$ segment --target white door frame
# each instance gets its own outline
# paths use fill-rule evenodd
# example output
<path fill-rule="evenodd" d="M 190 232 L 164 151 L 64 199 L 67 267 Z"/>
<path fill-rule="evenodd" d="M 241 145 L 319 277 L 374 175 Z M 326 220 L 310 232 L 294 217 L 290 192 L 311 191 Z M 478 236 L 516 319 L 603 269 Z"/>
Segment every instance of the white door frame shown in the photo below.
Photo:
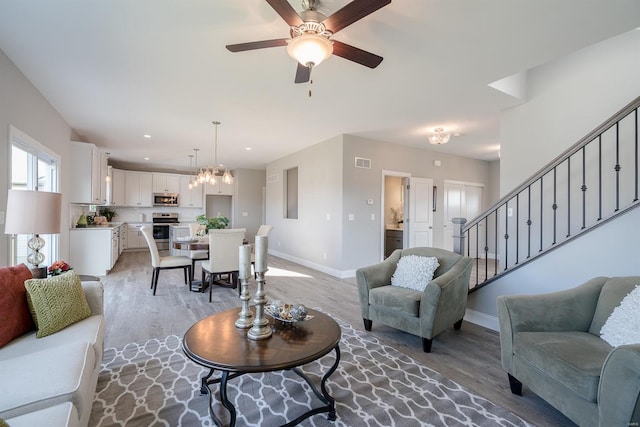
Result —
<path fill-rule="evenodd" d="M 390 176 L 404 178 L 410 178 L 411 174 L 406 172 L 392 171 L 383 169 L 381 173 L 381 187 L 380 220 L 380 237 L 381 235 L 380 244 L 380 261 L 384 260 L 385 248 L 386 228 L 385 219 L 385 177 Z M 406 205 L 407 201 L 405 197 L 403 211 L 406 217 L 407 210 Z"/>

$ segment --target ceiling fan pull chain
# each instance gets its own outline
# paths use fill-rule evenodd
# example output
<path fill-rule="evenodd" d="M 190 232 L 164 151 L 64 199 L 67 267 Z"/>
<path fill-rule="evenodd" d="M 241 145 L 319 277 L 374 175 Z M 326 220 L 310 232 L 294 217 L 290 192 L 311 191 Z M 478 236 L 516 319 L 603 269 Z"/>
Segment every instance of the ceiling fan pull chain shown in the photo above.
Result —
<path fill-rule="evenodd" d="M 312 86 L 311 85 L 313 84 L 313 80 L 311 79 L 310 78 L 309 83 L 310 87 L 308 92 L 308 96 L 311 97 L 312 97 L 312 89 L 311 91 Z"/>

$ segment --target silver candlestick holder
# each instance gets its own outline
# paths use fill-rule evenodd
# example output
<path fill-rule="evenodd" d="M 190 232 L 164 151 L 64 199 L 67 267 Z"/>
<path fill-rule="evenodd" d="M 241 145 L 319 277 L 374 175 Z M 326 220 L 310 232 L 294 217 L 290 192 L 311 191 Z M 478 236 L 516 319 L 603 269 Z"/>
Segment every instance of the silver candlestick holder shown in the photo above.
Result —
<path fill-rule="evenodd" d="M 242 307 L 238 318 L 235 323 L 235 327 L 244 329 L 249 328 L 253 325 L 253 314 L 250 309 L 249 305 L 250 297 L 248 289 L 248 280 L 251 274 L 251 247 L 247 245 L 243 245 L 239 247 L 239 277 L 241 285 L 241 292 L 240 299 L 242 302 Z"/>
<path fill-rule="evenodd" d="M 260 340 L 270 338 L 272 334 L 272 330 L 268 327 L 269 321 L 264 316 L 264 309 L 266 302 L 266 294 L 264 290 L 265 278 L 265 274 L 267 270 L 267 260 L 268 236 L 256 236 L 255 243 L 255 263 L 254 267 L 256 275 L 257 289 L 254 299 L 256 310 L 256 314 L 253 321 L 253 325 L 246 335 L 251 339 Z"/>

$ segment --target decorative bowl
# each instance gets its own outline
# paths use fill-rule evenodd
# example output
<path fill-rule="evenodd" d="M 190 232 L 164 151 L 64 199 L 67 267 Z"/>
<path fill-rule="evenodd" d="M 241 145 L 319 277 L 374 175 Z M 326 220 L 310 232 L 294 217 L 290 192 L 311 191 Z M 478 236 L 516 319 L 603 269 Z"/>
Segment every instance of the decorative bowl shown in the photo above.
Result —
<path fill-rule="evenodd" d="M 312 315 L 308 315 L 305 307 L 300 304 L 286 304 L 279 301 L 273 301 L 265 306 L 264 309 L 266 314 L 275 319 L 287 323 L 293 323 L 311 320 L 315 317 Z"/>

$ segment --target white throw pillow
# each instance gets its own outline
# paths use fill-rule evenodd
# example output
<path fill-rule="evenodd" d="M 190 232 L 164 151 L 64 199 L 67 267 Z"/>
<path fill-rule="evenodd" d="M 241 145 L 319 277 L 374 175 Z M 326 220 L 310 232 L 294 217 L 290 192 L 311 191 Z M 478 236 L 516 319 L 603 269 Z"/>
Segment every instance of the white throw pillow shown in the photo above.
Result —
<path fill-rule="evenodd" d="M 392 286 L 402 287 L 416 290 L 422 292 L 433 278 L 434 271 L 440 266 L 436 257 L 428 257 L 413 255 L 408 255 L 400 258 L 396 270 L 391 279 Z"/>
<path fill-rule="evenodd" d="M 640 343 L 640 287 L 637 285 L 635 289 L 629 293 L 613 311 L 603 326 L 600 332 L 601 338 L 612 346 L 616 347 L 622 345 Z"/>

